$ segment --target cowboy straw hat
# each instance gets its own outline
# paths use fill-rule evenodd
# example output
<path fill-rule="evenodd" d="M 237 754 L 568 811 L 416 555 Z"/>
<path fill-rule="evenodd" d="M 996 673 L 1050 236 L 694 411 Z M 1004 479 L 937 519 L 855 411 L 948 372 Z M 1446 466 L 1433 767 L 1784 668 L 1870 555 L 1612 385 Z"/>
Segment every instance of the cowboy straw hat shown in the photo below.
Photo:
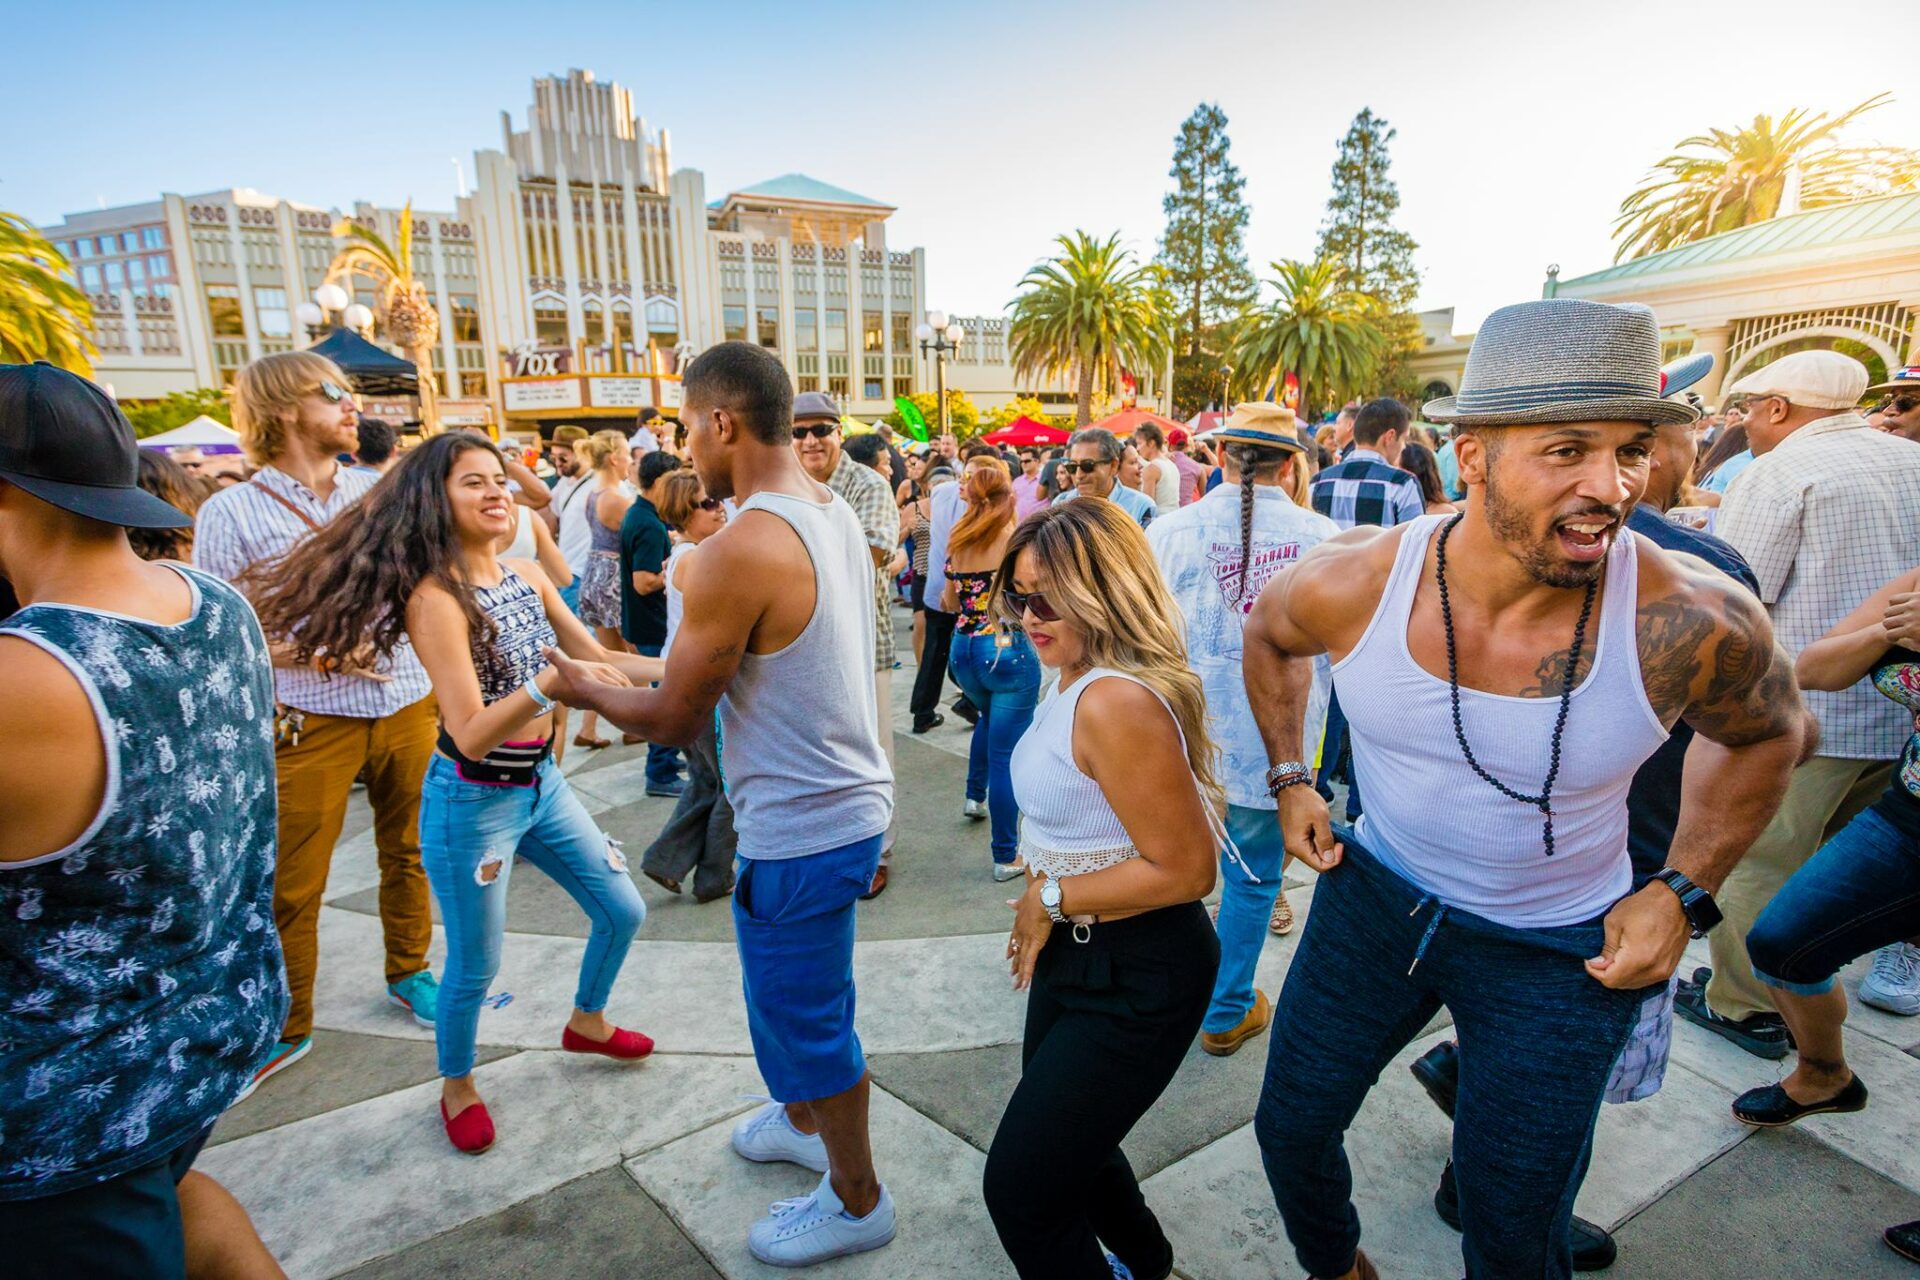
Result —
<path fill-rule="evenodd" d="M 1236 443 L 1278 448 L 1304 454 L 1306 446 L 1297 434 L 1297 420 L 1292 410 L 1275 402 L 1255 401 L 1237 404 L 1225 422 L 1207 434 L 1207 439 L 1216 444 Z"/>
<path fill-rule="evenodd" d="M 1696 421 L 1700 411 L 1682 401 L 1663 399 L 1660 371 L 1661 340 L 1652 310 L 1638 304 L 1614 305 L 1569 298 L 1552 298 L 1502 307 L 1491 314 L 1473 339 L 1459 394 L 1425 403 L 1421 415 L 1429 421 L 1464 426 L 1521 426 L 1609 420 L 1679 423 Z"/>
<path fill-rule="evenodd" d="M 1865 394 L 1870 395 L 1909 393 L 1920 393 L 1920 364 L 1904 367 L 1895 371 L 1888 381 L 1868 387 Z"/>

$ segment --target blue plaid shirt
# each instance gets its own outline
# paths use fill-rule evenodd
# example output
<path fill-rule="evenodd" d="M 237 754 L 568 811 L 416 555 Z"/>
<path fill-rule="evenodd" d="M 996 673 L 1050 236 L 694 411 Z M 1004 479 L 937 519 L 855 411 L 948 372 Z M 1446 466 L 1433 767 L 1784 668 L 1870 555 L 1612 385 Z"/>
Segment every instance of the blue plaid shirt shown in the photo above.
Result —
<path fill-rule="evenodd" d="M 1425 504 L 1417 477 L 1388 463 L 1381 454 L 1365 447 L 1355 447 L 1343 461 L 1320 472 L 1311 483 L 1312 508 L 1331 519 L 1344 530 L 1360 525 L 1391 527 L 1410 521 L 1424 514 Z"/>

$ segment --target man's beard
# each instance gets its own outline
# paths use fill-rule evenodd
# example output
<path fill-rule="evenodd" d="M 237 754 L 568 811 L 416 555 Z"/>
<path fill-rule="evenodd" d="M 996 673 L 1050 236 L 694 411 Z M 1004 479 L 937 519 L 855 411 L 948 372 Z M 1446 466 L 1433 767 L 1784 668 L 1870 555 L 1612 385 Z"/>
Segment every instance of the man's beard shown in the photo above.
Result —
<path fill-rule="evenodd" d="M 1555 555 L 1551 542 L 1535 541 L 1525 511 L 1505 501 L 1494 480 L 1494 467 L 1488 466 L 1485 479 L 1485 507 L 1488 524 L 1494 534 L 1517 558 L 1528 575 L 1544 585 L 1564 589 L 1585 587 L 1601 575 L 1606 559 L 1588 564 L 1563 560 Z M 1610 511 L 1609 516 L 1617 520 L 1619 515 Z M 1620 528 L 1615 528 L 1614 537 L 1620 536 Z"/>

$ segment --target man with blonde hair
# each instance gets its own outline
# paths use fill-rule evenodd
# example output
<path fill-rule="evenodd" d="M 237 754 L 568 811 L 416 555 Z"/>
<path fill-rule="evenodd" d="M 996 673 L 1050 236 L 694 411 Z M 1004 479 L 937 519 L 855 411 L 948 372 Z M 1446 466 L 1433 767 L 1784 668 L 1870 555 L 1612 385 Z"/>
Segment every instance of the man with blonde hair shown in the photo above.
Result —
<path fill-rule="evenodd" d="M 426 959 L 431 927 L 426 879 L 419 860 L 418 817 L 423 779 L 436 739 L 436 710 L 426 673 L 404 641 L 390 660 L 363 668 L 352 655 L 332 655 L 298 666 L 275 654 L 278 849 L 273 910 L 285 957 L 291 1007 L 277 1047 L 255 1079 L 258 1084 L 310 1051 L 320 909 L 333 848 L 340 834 L 351 784 L 363 770 L 374 814 L 388 999 L 431 1028 L 439 990 Z M 336 456 L 357 446 L 357 408 L 345 376 L 332 362 L 304 351 L 265 356 L 240 370 L 232 391 L 234 425 L 256 475 L 209 498 L 197 514 L 194 565 L 233 582 L 287 554 L 295 545 L 354 505 L 380 477 L 340 466 Z"/>

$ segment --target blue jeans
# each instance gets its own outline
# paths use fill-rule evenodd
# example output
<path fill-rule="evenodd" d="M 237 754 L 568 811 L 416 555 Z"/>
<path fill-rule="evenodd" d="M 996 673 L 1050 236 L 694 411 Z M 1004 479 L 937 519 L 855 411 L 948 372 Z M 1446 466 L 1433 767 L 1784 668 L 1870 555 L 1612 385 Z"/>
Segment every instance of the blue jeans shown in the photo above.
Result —
<path fill-rule="evenodd" d="M 462 1077 L 472 1072 L 479 1011 L 498 970 L 505 927 L 508 882 L 516 853 L 546 874 L 570 894 L 586 913 L 592 924 L 573 1004 L 583 1012 L 601 1011 L 646 910 L 627 872 L 625 858 L 589 816 L 551 758 L 542 764 L 532 787 L 499 786 L 465 781 L 448 758 L 435 754 L 426 773 L 420 817 L 421 859 L 441 913 L 448 947 L 435 1022 L 438 1066 L 443 1077 Z"/>
<path fill-rule="evenodd" d="M 559 589 L 559 594 L 563 602 L 571 612 L 578 616 L 579 606 L 579 596 L 581 588 L 582 576 L 579 572 L 575 572 L 568 586 Z"/>
<path fill-rule="evenodd" d="M 1453 1139 L 1467 1280 L 1567 1280 L 1572 1265 L 1568 1226 L 1605 1085 L 1647 991 L 1607 989 L 1584 972 L 1583 960 L 1601 954 L 1602 919 L 1557 928 L 1517 929 L 1445 906 L 1386 868 L 1342 828 L 1343 865 L 1320 877 L 1299 947 L 1278 1002 L 1255 1129 L 1268 1179 L 1299 1262 L 1313 1276 L 1336 1276 L 1350 1270 L 1361 1235 L 1343 1138 L 1379 1074 L 1444 1004 L 1452 1011 L 1460 1051 L 1460 1075 Z"/>
<path fill-rule="evenodd" d="M 1020 632 L 1006 631 L 987 635 L 953 634 L 950 652 L 951 675 L 980 713 L 971 736 L 966 798 L 987 801 L 990 809 L 992 857 L 996 863 L 1011 863 L 1018 853 L 1019 815 L 1011 784 L 1010 765 L 1013 748 L 1031 723 L 1040 688 L 1040 664 L 1031 642 Z"/>
<path fill-rule="evenodd" d="M 1800 995 L 1819 995 L 1831 989 L 1838 970 L 1853 959 L 1920 932 L 1920 843 L 1882 815 L 1882 805 L 1914 803 L 1892 794 L 1858 814 L 1794 874 L 1763 910 L 1745 941 L 1755 976 L 1767 984 Z"/>
<path fill-rule="evenodd" d="M 1234 1029 L 1253 1006 L 1253 980 L 1277 894 L 1281 887 L 1285 851 L 1275 811 L 1228 805 L 1226 828 L 1247 867 L 1260 879 L 1256 884 L 1222 850 L 1220 858 L 1221 894 L 1217 925 L 1220 961 L 1202 1031 L 1217 1034 Z"/>
<path fill-rule="evenodd" d="M 668 786 L 680 781 L 680 757 L 679 748 L 648 743 L 645 771 L 646 784 L 650 787 Z M 662 646 L 635 645 L 637 652 L 643 656 L 658 658 L 661 654 Z"/>

